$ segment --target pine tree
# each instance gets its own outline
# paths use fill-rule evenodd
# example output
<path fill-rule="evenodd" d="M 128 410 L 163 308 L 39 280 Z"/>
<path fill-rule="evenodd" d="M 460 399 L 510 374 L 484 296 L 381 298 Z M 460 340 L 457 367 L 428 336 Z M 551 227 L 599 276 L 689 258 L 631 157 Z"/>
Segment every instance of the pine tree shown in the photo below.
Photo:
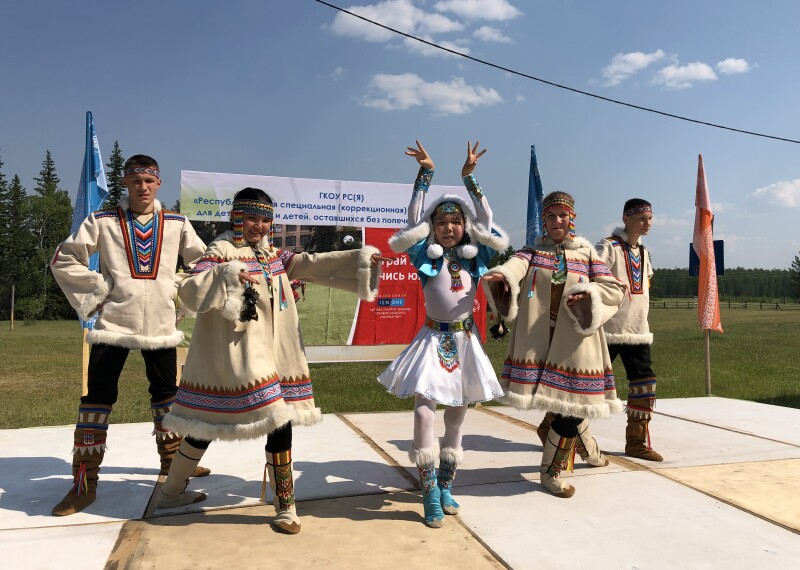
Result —
<path fill-rule="evenodd" d="M 791 264 L 790 271 L 792 280 L 795 286 L 794 289 L 796 295 L 800 298 L 800 256 L 796 255 L 793 260 Z"/>
<path fill-rule="evenodd" d="M 123 194 L 124 188 L 123 182 L 124 172 L 124 161 L 118 141 L 115 141 L 113 149 L 109 158 L 109 162 L 106 164 L 107 170 L 106 174 L 108 194 L 104 201 L 103 207 L 108 208 L 112 208 L 117 206 Z"/>
<path fill-rule="evenodd" d="M 36 194 L 29 198 L 31 218 L 31 229 L 34 237 L 36 249 L 33 258 L 35 266 L 34 272 L 37 276 L 37 297 L 44 307 L 42 316 L 46 318 L 68 317 L 71 312 L 65 299 L 49 270 L 49 262 L 56 248 L 69 234 L 72 221 L 72 205 L 67 192 L 59 188 L 60 180 L 56 173 L 55 164 L 49 149 L 42 164 L 39 178 L 33 178 L 37 183 L 35 190 Z"/>
<path fill-rule="evenodd" d="M 2 170 L 3 163 L 0 158 L 0 252 L 4 252 L 0 256 L 0 318 L 5 318 L 7 301 L 10 297 L 10 292 L 9 269 L 11 261 L 8 255 L 9 247 L 9 230 L 10 226 L 9 217 L 9 194 L 7 181 Z"/>
<path fill-rule="evenodd" d="M 4 213 L 8 229 L 7 249 L 4 249 L 3 258 L 8 262 L 4 267 L 5 273 L 3 277 L 8 289 L 4 294 L 0 307 L 3 317 L 7 319 L 9 312 L 11 284 L 15 286 L 15 298 L 19 299 L 35 294 L 36 290 L 35 284 L 37 280 L 32 276 L 32 260 L 35 250 L 29 223 L 29 210 L 28 197 L 18 175 L 15 175 L 8 187 L 6 207 Z"/>

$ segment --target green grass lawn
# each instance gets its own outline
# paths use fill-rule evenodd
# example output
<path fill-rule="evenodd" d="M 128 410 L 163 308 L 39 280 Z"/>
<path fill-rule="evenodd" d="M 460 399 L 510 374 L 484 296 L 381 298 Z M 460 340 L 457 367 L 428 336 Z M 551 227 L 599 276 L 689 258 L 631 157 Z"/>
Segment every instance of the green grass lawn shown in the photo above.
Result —
<path fill-rule="evenodd" d="M 0 429 L 74 423 L 81 387 L 81 330 L 77 322 L 58 321 L 27 324 L 18 321 L 12 333 L 8 321 L 0 323 L 0 386 L 4 398 L 0 411 Z M 797 356 L 800 343 L 800 311 L 722 309 L 724 334 L 711 333 L 713 395 L 800 408 L 800 361 Z M 658 393 L 661 398 L 705 396 L 703 332 L 697 327 L 697 314 L 695 309 L 651 309 L 650 321 L 656 340 L 653 346 L 654 368 L 658 377 Z M 412 399 L 400 400 L 386 393 L 375 379 L 387 363 L 311 364 L 317 402 L 326 413 L 412 409 Z M 345 340 L 350 329 L 355 302 L 354 296 L 334 291 L 330 298 L 325 288 L 309 287 L 305 301 L 298 304 L 306 344 L 335 344 Z M 133 350 L 130 354 L 121 379 L 119 400 L 114 409 L 112 421 L 117 423 L 149 421 L 149 397 L 141 355 Z M 499 373 L 507 343 L 490 341 L 486 345 L 487 352 Z M 625 399 L 627 391 L 623 366 L 617 361 L 615 367 L 620 398 Z"/>

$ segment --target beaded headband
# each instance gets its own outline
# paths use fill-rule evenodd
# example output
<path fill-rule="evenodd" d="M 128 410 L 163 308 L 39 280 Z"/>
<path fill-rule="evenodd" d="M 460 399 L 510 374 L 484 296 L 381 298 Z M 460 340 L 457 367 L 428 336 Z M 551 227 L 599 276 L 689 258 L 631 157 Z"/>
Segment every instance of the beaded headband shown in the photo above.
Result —
<path fill-rule="evenodd" d="M 137 167 L 125 169 L 124 174 L 125 175 L 140 173 L 150 174 L 159 178 L 160 178 L 160 174 L 159 170 L 153 168 Z"/>
<path fill-rule="evenodd" d="M 569 235 L 571 239 L 574 239 L 576 235 L 574 221 L 576 215 L 574 211 L 574 200 L 561 196 L 556 196 L 544 201 L 542 209 L 542 217 L 544 218 L 550 209 L 561 208 L 568 210 L 569 215 Z M 546 228 L 543 226 L 543 232 L 546 236 Z"/>
<path fill-rule="evenodd" d="M 463 217 L 463 213 L 462 209 L 460 205 L 454 202 L 446 201 L 437 206 L 432 214 L 431 218 L 435 218 L 443 214 L 455 214 L 459 215 Z"/>
<path fill-rule="evenodd" d="M 633 208 L 632 208 L 623 212 L 623 216 L 632 216 L 641 213 L 648 212 L 652 212 L 652 207 L 649 205 L 645 205 Z"/>
<path fill-rule="evenodd" d="M 245 214 L 261 216 L 271 221 L 274 217 L 272 204 L 264 201 L 244 199 L 246 200 L 235 200 L 232 205 L 231 214 L 230 213 L 233 233 L 233 241 L 236 246 L 241 246 L 244 244 L 243 231 L 243 219 Z M 270 226 L 270 239 L 273 230 Z"/>

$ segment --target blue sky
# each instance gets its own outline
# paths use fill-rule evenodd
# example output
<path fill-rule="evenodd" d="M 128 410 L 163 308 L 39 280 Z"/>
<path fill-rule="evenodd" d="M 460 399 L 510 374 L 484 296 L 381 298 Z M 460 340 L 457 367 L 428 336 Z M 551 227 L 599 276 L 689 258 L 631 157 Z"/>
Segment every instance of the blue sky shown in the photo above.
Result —
<path fill-rule="evenodd" d="M 654 203 L 656 223 L 647 242 L 657 267 L 686 267 L 692 232 L 697 155 L 702 152 L 716 217 L 715 238 L 726 240 L 726 266 L 787 268 L 800 249 L 800 146 L 696 125 L 626 108 L 557 89 L 453 56 L 447 56 L 355 20 L 311 0 L 260 1 L 72 2 L 35 0 L 5 4 L 0 29 L 0 153 L 7 178 L 18 173 L 30 193 L 46 149 L 52 151 L 63 186 L 74 196 L 82 161 L 85 111 L 93 111 L 104 160 L 117 139 L 124 154 L 149 153 L 161 162 L 164 183 L 159 197 L 170 206 L 178 197 L 181 170 L 386 182 L 412 182 L 416 171 L 413 160 L 403 155 L 406 146 L 420 138 L 437 162 L 436 184 L 458 184 L 467 140 L 479 139 L 488 150 L 475 172 L 492 204 L 497 222 L 510 232 L 514 246 L 523 245 L 530 145 L 535 143 L 545 191 L 564 190 L 576 196 L 577 232 L 595 242 L 614 226 L 628 197 L 645 197 Z M 337 4 L 434 42 L 519 71 L 608 97 L 732 127 L 800 140 L 800 80 L 796 34 L 800 2 L 777 0 L 759 5 L 737 0 L 646 2 L 639 0 L 389 0 Z"/>

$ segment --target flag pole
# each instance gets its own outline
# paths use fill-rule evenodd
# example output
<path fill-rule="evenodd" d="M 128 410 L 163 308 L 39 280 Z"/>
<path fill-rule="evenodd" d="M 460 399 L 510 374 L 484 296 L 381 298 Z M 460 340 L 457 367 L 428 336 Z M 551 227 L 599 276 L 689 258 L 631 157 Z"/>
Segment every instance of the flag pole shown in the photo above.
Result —
<path fill-rule="evenodd" d="M 705 376 L 706 392 L 706 396 L 712 396 L 711 377 L 711 370 L 710 347 L 710 329 L 705 329 Z"/>

